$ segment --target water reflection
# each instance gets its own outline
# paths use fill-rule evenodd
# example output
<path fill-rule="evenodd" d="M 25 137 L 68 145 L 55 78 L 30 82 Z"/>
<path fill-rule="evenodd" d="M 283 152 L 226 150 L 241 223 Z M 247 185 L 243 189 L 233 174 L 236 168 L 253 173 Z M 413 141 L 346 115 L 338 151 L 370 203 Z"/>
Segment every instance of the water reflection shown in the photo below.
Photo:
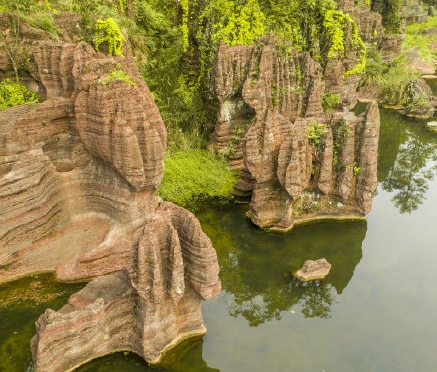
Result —
<path fill-rule="evenodd" d="M 163 372 L 221 372 L 217 369 L 209 367 L 203 359 L 203 337 L 197 337 L 182 342 L 177 345 L 166 353 L 159 365 L 149 366 L 141 357 L 134 353 L 116 353 L 99 358 L 88 363 L 75 370 L 75 372 L 100 372 L 115 371 L 144 372 L 154 372 L 158 371 Z"/>
<path fill-rule="evenodd" d="M 241 206 L 238 214 L 234 210 L 213 212 L 209 211 L 201 212 L 198 216 L 206 233 L 210 236 L 217 251 L 221 269 L 220 276 L 225 293 L 229 316 L 245 318 L 249 325 L 255 327 L 272 319 L 280 320 L 284 311 L 299 311 L 306 317 L 315 317 L 326 318 L 330 317 L 331 306 L 343 291 L 352 277 L 355 268 L 362 256 L 361 246 L 366 234 L 366 221 L 351 221 L 341 222 L 327 221 L 295 227 L 292 232 L 286 235 L 266 233 L 253 226 L 244 217 L 245 207 Z M 290 272 L 301 267 L 306 259 L 316 259 L 325 257 L 332 265 L 331 273 L 322 281 L 304 283 L 292 276 Z"/>
<path fill-rule="evenodd" d="M 28 370 L 31 365 L 30 340 L 35 332 L 35 328 L 34 324 L 40 314 L 44 312 L 46 308 L 59 309 L 66 301 L 71 294 L 78 291 L 83 288 L 84 283 L 58 283 L 54 281 L 54 276 L 49 274 L 23 278 L 9 283 L 0 284 L 0 371 L 15 372 L 22 372 Z"/>
<path fill-rule="evenodd" d="M 428 182 L 433 179 L 437 171 L 437 137 L 427 131 L 424 127 L 424 123 L 420 121 L 414 122 L 403 117 L 399 113 L 381 109 L 381 127 L 379 147 L 378 180 L 383 190 L 394 193 L 392 200 L 401 213 L 410 213 L 415 210 L 424 202 L 426 193 L 428 189 Z"/>

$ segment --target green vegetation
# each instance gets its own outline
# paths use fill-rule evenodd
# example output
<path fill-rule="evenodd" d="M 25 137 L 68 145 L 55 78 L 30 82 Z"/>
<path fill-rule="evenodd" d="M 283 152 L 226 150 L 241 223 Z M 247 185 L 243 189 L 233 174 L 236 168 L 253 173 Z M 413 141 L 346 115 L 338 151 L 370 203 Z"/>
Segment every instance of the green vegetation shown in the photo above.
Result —
<path fill-rule="evenodd" d="M 327 130 L 327 128 L 326 124 L 320 123 L 316 121 L 312 121 L 308 124 L 307 128 L 308 134 L 308 140 L 310 144 L 316 147 L 320 146 L 322 134 L 323 135 Z"/>
<path fill-rule="evenodd" d="M 0 111 L 4 110 L 8 108 L 27 103 L 32 103 L 40 101 L 38 97 L 35 93 L 29 91 L 26 87 L 18 84 L 8 79 L 0 82 Z"/>
<path fill-rule="evenodd" d="M 366 48 L 361 38 L 358 33 L 358 28 L 354 20 L 348 15 L 336 10 L 328 10 L 325 14 L 323 24 L 326 29 L 331 41 L 331 46 L 327 53 L 328 58 L 333 58 L 344 57 L 345 49 L 345 30 L 351 28 L 351 36 L 350 40 L 347 40 L 353 50 L 356 50 L 360 52 L 360 61 L 354 68 L 345 72 L 345 76 L 356 74 L 360 74 L 364 70 L 366 63 Z"/>
<path fill-rule="evenodd" d="M 0 41 L 6 41 L 6 51 L 14 67 L 17 84 L 25 66 L 24 56 L 19 55 L 19 40 L 22 21 L 49 33 L 53 37 L 65 37 L 56 24 L 60 11 L 70 11 L 82 14 L 77 39 L 86 41 L 99 50 L 105 50 L 112 55 L 121 55 L 124 42 L 129 45 L 140 72 L 141 78 L 145 80 L 157 104 L 167 129 L 168 137 L 168 154 L 166 167 L 171 169 L 170 163 L 185 153 L 191 157 L 193 149 L 206 149 L 216 118 L 213 68 L 220 41 L 228 45 L 253 44 L 262 34 L 279 34 L 282 38 L 278 44 L 278 50 L 286 56 L 290 56 L 293 49 L 309 52 L 313 58 L 325 66 L 330 58 L 343 58 L 346 50 L 355 50 L 360 59 L 358 64 L 349 68 L 344 75 L 361 74 L 366 64 L 366 79 L 376 81 L 383 85 L 387 103 L 393 101 L 396 90 L 395 74 L 387 73 L 387 67 L 373 61 L 366 63 L 366 52 L 355 22 L 350 16 L 338 10 L 337 1 L 331 0 L 148 0 L 0 0 L 0 11 L 10 11 L 12 21 L 9 35 L 0 35 Z M 371 6 L 382 13 L 386 23 L 395 31 L 399 12 L 399 0 L 372 0 Z M 117 67 L 101 82 L 122 81 L 134 86 L 133 79 Z M 340 105 L 339 96 L 328 92 L 323 98 L 323 111 L 328 112 Z M 283 93 L 279 84 L 275 83 L 271 86 L 273 105 L 279 105 Z M 234 152 L 243 128 L 237 127 L 231 137 L 228 156 Z M 324 128 L 314 127 L 309 134 L 309 139 L 314 145 L 319 141 Z M 365 0 L 355 2 L 360 5 L 369 4 Z M 252 83 L 257 84 L 257 77 L 253 75 Z M 382 80 L 392 79 L 391 85 Z M 260 74 L 255 68 L 254 75 Z"/>
<path fill-rule="evenodd" d="M 402 4 L 402 0 L 371 0 L 371 7 L 373 11 L 381 13 L 383 18 L 383 25 L 386 31 L 390 33 L 400 33 L 400 13 Z"/>
<path fill-rule="evenodd" d="M 353 169 L 353 176 L 356 177 L 359 175 L 360 171 L 360 167 L 354 166 Z"/>
<path fill-rule="evenodd" d="M 243 44 L 244 45 L 253 44 L 259 36 L 264 35 L 266 19 L 264 14 L 261 10 L 257 0 L 248 0 L 245 2 L 229 0 L 212 0 L 207 5 L 201 15 L 199 21 L 200 25 L 205 24 L 208 29 L 208 33 L 211 32 L 211 40 L 213 44 L 222 41 L 229 45 Z M 203 39 L 204 28 L 200 26 L 198 35 L 199 39 Z"/>
<path fill-rule="evenodd" d="M 340 107 L 341 103 L 341 100 L 339 95 L 334 93 L 329 92 L 322 95 L 322 103 L 323 111 L 326 113 L 332 112 L 333 109 L 336 108 Z"/>
<path fill-rule="evenodd" d="M 405 39 L 402 46 L 402 50 L 405 51 L 411 48 L 418 47 L 418 52 L 423 60 L 426 62 L 433 62 L 433 60 L 437 58 L 437 50 L 431 50 L 430 46 L 437 42 L 437 35 L 433 34 L 432 35 L 428 35 L 425 33 L 427 29 L 437 28 L 437 17 L 428 17 L 427 22 L 421 23 L 417 23 L 411 24 L 406 27 L 406 32 Z"/>
<path fill-rule="evenodd" d="M 379 101 L 381 104 L 389 106 L 400 106 L 405 105 L 408 101 L 407 88 L 410 83 L 416 81 L 420 76 L 420 74 L 414 72 L 409 69 L 404 56 L 399 57 L 389 64 L 382 63 L 380 54 L 371 48 L 368 54 L 369 56 L 366 68 L 361 80 L 361 84 L 372 84 L 377 86 L 381 91 Z"/>
<path fill-rule="evenodd" d="M 101 83 L 102 85 L 106 85 L 110 83 L 112 81 L 122 81 L 132 86 L 136 86 L 136 83 L 131 79 L 133 78 L 119 67 L 121 66 L 117 66 L 117 68 L 112 69 L 110 73 Z"/>
<path fill-rule="evenodd" d="M 236 175 L 230 171 L 226 162 L 222 159 L 215 158 L 212 153 L 207 150 L 195 149 L 169 155 L 167 155 L 165 161 L 165 169 L 163 181 L 157 193 L 164 199 L 172 201 L 181 206 L 194 210 L 198 207 L 200 201 L 212 201 L 225 202 L 232 199 L 232 192 L 233 186 L 236 180 Z"/>
<path fill-rule="evenodd" d="M 116 54 L 119 55 L 123 55 L 122 50 L 122 45 L 124 39 L 120 29 L 114 19 L 110 17 L 105 20 L 98 19 L 95 24 L 94 45 L 97 51 L 98 51 L 101 44 L 107 42 L 109 47 L 109 54 L 112 55 Z"/>

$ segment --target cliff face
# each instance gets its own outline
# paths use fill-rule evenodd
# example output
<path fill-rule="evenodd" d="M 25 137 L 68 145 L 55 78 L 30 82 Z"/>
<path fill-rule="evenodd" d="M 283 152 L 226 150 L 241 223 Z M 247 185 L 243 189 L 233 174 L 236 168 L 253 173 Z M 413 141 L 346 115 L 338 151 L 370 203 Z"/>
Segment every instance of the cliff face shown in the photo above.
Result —
<path fill-rule="evenodd" d="M 281 230 L 289 230 L 295 221 L 322 216 L 359 217 L 368 212 L 371 206 L 371 196 L 377 185 L 376 174 L 377 148 L 379 133 L 379 113 L 376 103 L 370 104 L 362 115 L 357 116 L 346 109 L 356 104 L 357 75 L 345 76 L 345 72 L 357 61 L 357 56 L 346 53 L 346 59 L 329 62 L 324 72 L 328 76 L 324 80 L 322 67 L 306 53 L 301 53 L 273 37 L 263 37 L 253 46 L 220 46 L 216 66 L 216 90 L 220 103 L 218 118 L 213 138 L 213 144 L 217 150 L 229 156 L 231 167 L 242 172 L 235 188 L 238 194 L 252 195 L 249 216 L 256 225 Z M 343 105 L 343 111 L 327 114 L 322 113 L 322 96 L 323 92 L 336 93 Z"/>
<path fill-rule="evenodd" d="M 126 57 L 112 57 L 96 52 L 87 44 L 39 39 L 30 42 L 23 27 L 23 41 L 19 46 L 31 56 L 25 78 L 28 85 L 36 87 L 46 99 L 43 103 L 15 107 L 0 113 L 0 282 L 37 272 L 55 271 L 60 280 L 89 280 L 104 275 L 70 298 L 69 303 L 56 313 L 48 309 L 37 322 L 37 333 L 31 342 L 36 371 L 67 371 L 93 358 L 119 350 L 132 350 L 152 362 L 158 361 L 163 351 L 182 338 L 205 333 L 199 301 L 217 296 L 221 289 L 216 253 L 195 217 L 188 211 L 161 200 L 154 192 L 162 180 L 166 131 L 159 112 L 147 87 L 139 78 L 137 69 L 128 49 L 123 50 Z M 1 59 L 0 71 L 7 76 L 11 66 L 7 59 Z"/>

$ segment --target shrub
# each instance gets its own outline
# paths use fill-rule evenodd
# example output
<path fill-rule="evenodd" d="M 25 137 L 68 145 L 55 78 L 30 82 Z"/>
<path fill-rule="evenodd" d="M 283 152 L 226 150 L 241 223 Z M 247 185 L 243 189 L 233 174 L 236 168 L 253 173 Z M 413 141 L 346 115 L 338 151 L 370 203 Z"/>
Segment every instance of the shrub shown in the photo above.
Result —
<path fill-rule="evenodd" d="M 215 157 L 212 153 L 207 150 L 194 149 L 170 155 L 167 155 L 165 161 L 165 168 L 163 181 L 158 191 L 158 193 L 162 198 L 192 210 L 198 209 L 198 204 L 203 201 L 217 201 L 224 202 L 232 199 L 232 189 L 237 177 L 229 168 L 225 161 Z"/>
<path fill-rule="evenodd" d="M 122 81 L 132 86 L 136 86 L 136 83 L 133 81 L 131 76 L 120 68 L 119 64 L 116 68 L 112 69 L 108 76 L 104 79 L 103 79 L 101 83 L 102 85 L 106 85 L 110 83 L 112 81 Z"/>
<path fill-rule="evenodd" d="M 34 93 L 29 91 L 27 88 L 12 81 L 8 79 L 0 82 L 0 112 L 10 107 L 12 107 L 27 103 L 38 102 L 39 100 L 38 96 Z"/>
<path fill-rule="evenodd" d="M 122 44 L 124 39 L 119 27 L 112 17 L 105 20 L 98 19 L 95 25 L 94 42 L 96 50 L 99 51 L 99 48 L 102 43 L 107 42 L 109 47 L 109 54 L 112 55 L 116 54 L 123 55 L 122 50 Z"/>
<path fill-rule="evenodd" d="M 341 103 L 341 101 L 339 95 L 334 93 L 329 92 L 322 95 L 322 104 L 323 110 L 326 114 L 327 113 L 331 112 L 334 108 L 336 108 L 340 107 Z"/>
<path fill-rule="evenodd" d="M 310 144 L 316 147 L 320 145 L 322 135 L 327 131 L 327 127 L 325 124 L 319 123 L 316 121 L 312 121 L 308 124 L 307 128 L 308 134 L 308 140 Z"/>

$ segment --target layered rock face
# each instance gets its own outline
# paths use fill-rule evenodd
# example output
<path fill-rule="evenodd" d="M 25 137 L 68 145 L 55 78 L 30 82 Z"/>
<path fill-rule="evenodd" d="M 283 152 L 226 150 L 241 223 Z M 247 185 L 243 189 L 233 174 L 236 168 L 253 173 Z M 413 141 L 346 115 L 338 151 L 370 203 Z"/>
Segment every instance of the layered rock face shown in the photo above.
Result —
<path fill-rule="evenodd" d="M 16 107 L 0 112 L 0 282 L 37 272 L 55 271 L 60 280 L 88 280 L 101 277 L 70 298 L 69 303 L 57 312 L 47 310 L 37 322 L 37 333 L 31 342 L 36 371 L 68 371 L 93 358 L 119 350 L 132 350 L 151 362 L 156 362 L 164 350 L 184 337 L 205 333 L 199 301 L 217 296 L 221 289 L 216 253 L 196 218 L 190 212 L 161 200 L 154 192 L 162 180 L 167 131 L 147 86 L 139 79 L 137 69 L 128 49 L 123 50 L 126 57 L 112 57 L 96 52 L 88 44 L 37 39 L 30 43 L 23 26 L 23 45 L 31 57 L 26 77 L 27 85 L 37 87 L 46 100 L 42 103 Z M 7 59 L 1 59 L 0 71 L 7 73 L 11 67 Z"/>
<path fill-rule="evenodd" d="M 376 171 L 379 130 L 379 112 L 376 103 L 370 104 L 362 115 L 357 116 L 346 109 L 351 105 L 355 105 L 358 80 L 355 75 L 344 77 L 348 61 L 329 66 L 331 79 L 322 80 L 322 67 L 306 53 L 300 53 L 272 37 L 263 37 L 254 46 L 220 46 L 216 67 L 216 90 L 220 103 L 220 109 L 213 139 L 213 144 L 217 150 L 229 156 L 231 167 L 242 172 L 235 188 L 238 194 L 252 195 L 248 216 L 259 226 L 282 230 L 289 230 L 296 221 L 324 216 L 345 218 L 362 216 L 370 210 L 372 193 L 377 187 Z M 345 110 L 325 115 L 322 108 L 322 95 L 324 91 L 337 94 Z M 325 90 L 328 84 L 331 90 Z"/>

